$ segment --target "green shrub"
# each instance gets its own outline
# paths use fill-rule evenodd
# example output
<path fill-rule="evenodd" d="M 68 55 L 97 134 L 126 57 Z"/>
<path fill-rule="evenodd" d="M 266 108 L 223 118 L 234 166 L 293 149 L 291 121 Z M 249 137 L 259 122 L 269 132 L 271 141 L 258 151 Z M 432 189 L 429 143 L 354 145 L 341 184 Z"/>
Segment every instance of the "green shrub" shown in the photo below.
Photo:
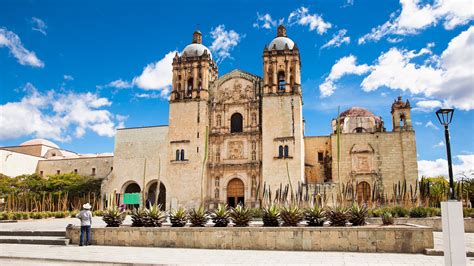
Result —
<path fill-rule="evenodd" d="M 407 217 L 409 213 L 409 211 L 408 209 L 401 206 L 396 206 L 391 208 L 390 213 L 395 217 Z"/>
<path fill-rule="evenodd" d="M 373 209 L 369 210 L 369 216 L 374 217 L 381 217 L 383 213 L 388 212 L 389 212 L 391 213 L 391 209 L 388 207 L 377 207 L 375 208 L 371 208 Z"/>
<path fill-rule="evenodd" d="M 70 217 L 75 218 L 76 216 L 79 212 L 78 210 L 72 210 L 74 211 L 70 211 L 69 214 Z"/>
<path fill-rule="evenodd" d="M 0 212 L 0 220 L 7 220 L 7 213 L 5 212 Z"/>
<path fill-rule="evenodd" d="M 463 208 L 463 216 L 464 218 L 473 217 L 474 219 L 473 214 L 474 216 L 474 209 L 472 208 Z"/>
<path fill-rule="evenodd" d="M 432 207 L 430 208 L 429 209 L 429 215 L 430 217 L 439 216 L 440 218 L 441 214 L 441 209 L 439 208 Z"/>
<path fill-rule="evenodd" d="M 261 219 L 262 217 L 262 209 L 260 208 L 251 208 L 250 211 L 253 219 Z"/>
<path fill-rule="evenodd" d="M 54 215 L 55 218 L 65 218 L 67 215 L 67 213 L 65 212 L 55 212 Z"/>
<path fill-rule="evenodd" d="M 419 206 L 420 207 L 415 207 L 410 209 L 409 214 L 410 217 L 413 218 L 424 218 L 428 217 L 430 212 L 429 208 L 427 208 Z"/>
<path fill-rule="evenodd" d="M 382 214 L 382 219 L 383 225 L 390 225 L 394 224 L 394 219 L 391 213 L 390 212 L 386 212 Z"/>
<path fill-rule="evenodd" d="M 22 219 L 25 220 L 26 220 L 30 218 L 30 213 L 26 212 L 23 212 L 22 215 Z"/>
<path fill-rule="evenodd" d="M 93 211 L 93 216 L 103 216 L 104 212 L 103 210 L 97 210 Z"/>

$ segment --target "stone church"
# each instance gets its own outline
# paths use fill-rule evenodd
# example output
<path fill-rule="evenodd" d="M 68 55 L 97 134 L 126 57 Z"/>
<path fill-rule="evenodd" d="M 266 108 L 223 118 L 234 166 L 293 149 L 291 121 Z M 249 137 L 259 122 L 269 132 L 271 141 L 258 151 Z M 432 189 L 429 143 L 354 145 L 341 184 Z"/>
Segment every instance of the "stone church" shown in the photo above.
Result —
<path fill-rule="evenodd" d="M 159 188 L 158 202 L 168 209 L 180 206 L 193 207 L 203 203 L 207 206 L 214 206 L 218 203 L 226 203 L 233 206 L 241 202 L 248 206 L 256 206 L 258 202 L 257 187 L 269 186 L 273 192 L 282 185 L 290 183 L 295 187 L 299 183 L 331 189 L 348 182 L 356 183 L 358 194 L 364 201 L 370 197 L 374 184 L 391 193 L 393 184 L 404 179 L 410 184 L 414 184 L 417 177 L 417 167 L 415 137 L 410 116 L 410 102 L 397 98 L 392 105 L 392 131 L 386 131 L 382 118 L 363 108 L 355 107 L 343 112 L 332 121 L 332 133 L 327 136 L 305 136 L 302 109 L 301 69 L 300 52 L 296 43 L 288 37 L 284 26 L 279 26 L 276 37 L 263 49 L 263 77 L 240 70 L 221 75 L 209 49 L 202 44 L 202 34 L 198 31 L 193 34 L 192 43 L 186 46 L 181 54 L 176 54 L 173 60 L 172 89 L 169 101 L 169 125 L 118 129 L 115 138 L 115 148 L 113 158 L 113 167 L 103 166 L 111 170 L 105 177 L 102 190 L 105 199 L 111 199 L 110 195 L 118 195 L 114 199 L 121 203 L 124 193 L 144 192 L 143 195 L 153 201 Z M 37 168 L 37 172 L 49 175 L 48 171 Z"/>

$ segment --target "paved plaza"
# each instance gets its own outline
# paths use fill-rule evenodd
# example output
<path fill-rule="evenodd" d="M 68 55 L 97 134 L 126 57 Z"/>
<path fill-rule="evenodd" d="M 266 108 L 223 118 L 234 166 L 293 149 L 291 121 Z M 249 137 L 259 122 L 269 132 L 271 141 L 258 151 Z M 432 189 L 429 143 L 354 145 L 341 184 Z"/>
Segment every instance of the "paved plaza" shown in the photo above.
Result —
<path fill-rule="evenodd" d="M 364 253 L 336 252 L 314 252 L 235 250 L 182 249 L 172 248 L 125 247 L 107 246 L 97 246 L 79 247 L 74 245 L 64 246 L 34 245 L 0 244 L 0 265 L 40 265 L 83 264 L 87 262 L 93 264 L 186 264 L 301 264 L 338 265 L 444 265 L 444 260 L 442 256 L 430 256 L 419 254 Z M 64 231 L 68 224 L 79 225 L 79 220 L 72 218 L 54 219 L 20 221 L 16 223 L 0 223 L 0 231 Z M 474 251 L 474 233 L 465 233 L 465 239 L 468 251 Z M 442 250 L 442 232 L 434 232 L 435 249 Z M 105 224 L 100 217 L 94 217 L 93 226 L 102 228 Z M 474 265 L 474 258 L 468 258 L 468 265 Z M 131 224 L 130 216 L 126 218 L 125 224 Z"/>

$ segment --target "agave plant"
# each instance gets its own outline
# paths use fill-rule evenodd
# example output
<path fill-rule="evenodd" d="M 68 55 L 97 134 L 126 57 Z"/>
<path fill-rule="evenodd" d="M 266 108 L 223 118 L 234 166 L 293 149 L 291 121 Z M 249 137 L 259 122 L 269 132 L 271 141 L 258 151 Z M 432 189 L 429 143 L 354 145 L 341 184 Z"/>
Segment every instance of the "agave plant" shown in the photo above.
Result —
<path fill-rule="evenodd" d="M 333 226 L 345 226 L 346 222 L 347 222 L 349 217 L 348 210 L 347 208 L 340 206 L 336 206 L 338 207 L 328 207 L 326 211 L 325 212 L 326 217 L 330 222 L 332 227 Z"/>
<path fill-rule="evenodd" d="M 112 207 L 114 208 L 110 208 L 105 211 L 102 218 L 103 220 L 107 225 L 107 227 L 119 227 L 123 222 L 125 218 L 125 213 L 120 211 L 118 207 Z"/>
<path fill-rule="evenodd" d="M 280 225 L 279 219 L 280 217 L 280 212 L 279 208 L 275 205 L 274 204 L 270 206 L 262 209 L 262 217 L 263 225 L 265 226 L 272 227 L 276 227 Z"/>
<path fill-rule="evenodd" d="M 161 227 L 162 223 L 165 221 L 166 217 L 166 213 L 163 211 L 161 211 L 161 205 L 156 205 L 156 204 L 150 207 L 150 209 L 146 211 L 146 217 L 144 225 L 146 227 Z"/>
<path fill-rule="evenodd" d="M 281 210 L 280 214 L 281 218 L 283 221 L 283 226 L 297 226 L 299 222 L 301 222 L 304 218 L 304 214 L 302 209 L 295 205 L 288 207 L 284 206 Z"/>
<path fill-rule="evenodd" d="M 186 225 L 187 221 L 187 213 L 185 209 L 181 207 L 180 208 L 171 210 L 170 214 L 169 214 L 172 227 L 183 227 Z"/>
<path fill-rule="evenodd" d="M 228 225 L 229 221 L 230 214 L 228 210 L 227 209 L 227 205 L 225 205 L 219 204 L 217 209 L 215 209 L 212 213 L 211 218 L 213 222 L 215 227 L 225 227 Z"/>
<path fill-rule="evenodd" d="M 386 212 L 381 215 L 382 219 L 383 225 L 390 225 L 394 224 L 394 218 L 390 212 Z"/>
<path fill-rule="evenodd" d="M 141 227 L 145 226 L 146 221 L 147 217 L 147 211 L 146 209 L 142 207 L 143 208 L 133 209 L 132 212 L 131 216 L 132 222 L 132 227 Z"/>
<path fill-rule="evenodd" d="M 232 221 L 235 225 L 237 227 L 245 227 L 249 226 L 249 223 L 252 217 L 252 210 L 248 208 L 246 208 L 239 204 L 236 208 L 232 208 L 231 212 L 230 213 L 230 217 Z"/>
<path fill-rule="evenodd" d="M 324 210 L 317 205 L 314 205 L 313 207 L 305 209 L 304 214 L 305 218 L 307 221 L 308 226 L 323 226 L 325 219 L 324 214 Z"/>
<path fill-rule="evenodd" d="M 209 219 L 209 217 L 207 213 L 204 208 L 205 207 L 200 206 L 199 208 L 195 208 L 190 210 L 188 216 L 191 223 L 193 227 L 204 227 L 207 222 Z"/>
<path fill-rule="evenodd" d="M 349 223 L 350 221 L 353 225 L 358 226 L 365 225 L 366 223 L 366 219 L 368 216 L 368 209 L 364 204 L 362 207 L 357 204 L 355 202 L 349 210 Z"/>

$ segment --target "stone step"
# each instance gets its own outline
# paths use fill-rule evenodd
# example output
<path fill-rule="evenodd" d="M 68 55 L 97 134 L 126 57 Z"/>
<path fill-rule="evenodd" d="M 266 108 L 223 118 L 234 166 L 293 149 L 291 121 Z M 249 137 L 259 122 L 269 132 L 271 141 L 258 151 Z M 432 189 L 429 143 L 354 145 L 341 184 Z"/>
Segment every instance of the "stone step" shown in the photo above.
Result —
<path fill-rule="evenodd" d="M 63 237 L 40 236 L 0 236 L 0 243 L 9 244 L 26 244 L 47 245 L 68 245 L 70 241 L 70 240 Z"/>
<path fill-rule="evenodd" d="M 425 255 L 438 256 L 444 256 L 444 252 L 443 250 L 435 249 L 425 249 Z M 466 253 L 466 257 L 474 257 L 474 252 L 472 251 L 467 251 Z"/>
<path fill-rule="evenodd" d="M 32 231 L 21 230 L 17 231 L 0 231 L 0 236 L 42 236 L 61 237 L 65 237 L 65 231 Z"/>

